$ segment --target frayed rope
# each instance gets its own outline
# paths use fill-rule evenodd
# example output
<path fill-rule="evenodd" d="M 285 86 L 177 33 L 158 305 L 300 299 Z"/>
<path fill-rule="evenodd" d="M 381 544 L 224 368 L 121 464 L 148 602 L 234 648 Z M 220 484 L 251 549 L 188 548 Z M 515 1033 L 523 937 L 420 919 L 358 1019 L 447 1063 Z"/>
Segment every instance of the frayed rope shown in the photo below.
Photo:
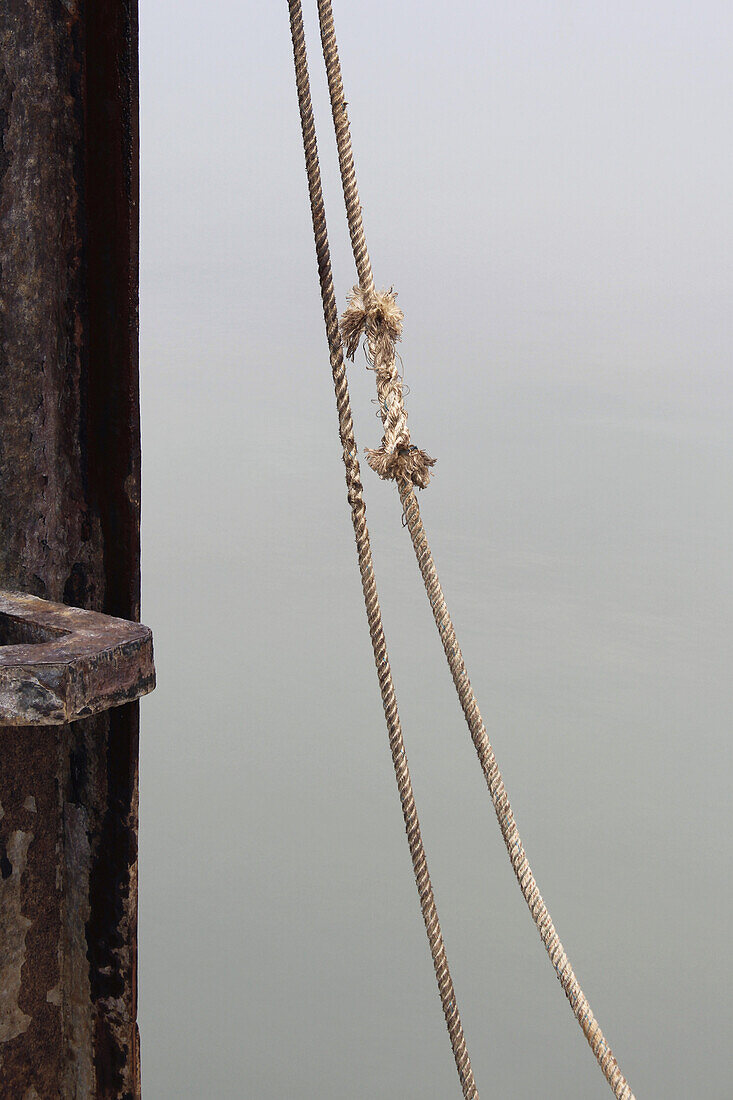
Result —
<path fill-rule="evenodd" d="M 384 430 L 382 442 L 378 449 L 366 449 L 368 465 L 384 480 L 407 480 L 421 489 L 428 485 L 435 460 L 423 451 L 411 444 L 406 412 L 404 408 L 401 378 L 397 370 L 395 344 L 401 339 L 404 316 L 396 301 L 396 292 L 391 288 L 387 291 L 365 293 L 360 286 L 355 286 L 349 298 L 347 308 L 341 318 L 341 331 L 347 356 L 353 360 L 362 338 L 366 337 L 371 367 L 376 373 L 377 389 Z"/>
<path fill-rule="evenodd" d="M 419 488 L 426 488 L 429 483 L 431 475 L 430 471 L 436 460 L 431 457 L 425 452 L 414 446 L 389 452 L 382 449 L 365 449 L 368 464 L 382 479 L 400 481 L 406 479 Z"/>
<path fill-rule="evenodd" d="M 341 332 L 345 343 L 347 356 L 353 359 L 362 337 L 366 335 L 370 343 L 370 354 L 372 341 L 378 342 L 380 346 L 379 351 L 389 356 L 390 349 L 394 355 L 394 345 L 401 339 L 404 314 L 395 301 L 397 296 L 392 287 L 389 291 L 375 292 L 367 296 L 360 286 L 355 286 L 348 300 L 347 308 L 341 317 Z"/>

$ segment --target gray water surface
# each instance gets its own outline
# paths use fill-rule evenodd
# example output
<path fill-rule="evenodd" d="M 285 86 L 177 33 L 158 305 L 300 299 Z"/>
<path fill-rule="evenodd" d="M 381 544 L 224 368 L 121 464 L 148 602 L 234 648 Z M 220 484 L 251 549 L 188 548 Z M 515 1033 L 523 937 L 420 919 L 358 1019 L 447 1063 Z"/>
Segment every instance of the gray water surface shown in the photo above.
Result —
<path fill-rule="evenodd" d="M 732 857 L 731 853 L 733 533 L 732 245 L 733 8 L 721 2 L 442 4 L 379 1 L 335 6 L 367 231 L 378 283 L 397 287 L 406 318 L 402 350 L 413 440 L 438 458 L 434 483 L 419 498 L 448 602 L 537 880 L 585 992 L 639 1100 L 730 1098 Z M 142 704 L 139 999 L 146 1100 L 443 1099 L 460 1095 L 415 892 L 370 649 L 350 526 L 314 260 L 285 4 L 248 4 L 142 0 L 142 307 L 144 621 L 155 629 L 159 689 Z M 482 1097 L 598 1100 L 610 1094 L 565 1001 L 515 883 L 443 656 L 394 490 L 362 470 L 385 624 L 430 868 L 474 1070 Z M 339 302 L 354 282 L 313 20 L 308 23 Z M 359 447 L 379 443 L 373 376 L 359 356 L 349 375 Z"/>

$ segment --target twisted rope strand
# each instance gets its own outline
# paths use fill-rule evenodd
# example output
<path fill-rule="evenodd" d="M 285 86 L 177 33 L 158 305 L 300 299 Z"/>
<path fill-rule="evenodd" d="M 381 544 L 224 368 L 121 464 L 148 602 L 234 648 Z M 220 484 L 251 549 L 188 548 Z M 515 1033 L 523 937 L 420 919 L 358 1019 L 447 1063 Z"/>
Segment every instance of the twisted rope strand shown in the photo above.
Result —
<path fill-rule="evenodd" d="M 519 885 L 554 969 L 586 1038 L 617 1100 L 634 1100 L 632 1091 L 624 1078 L 584 995 L 558 936 L 527 859 L 500 771 L 481 716 L 438 577 L 421 517 L 416 495 L 410 483 L 404 480 L 398 484 L 406 522 L 455 686 L 488 787 L 504 842 Z"/>
<path fill-rule="evenodd" d="M 338 323 L 338 314 L 333 283 L 317 146 L 310 91 L 307 58 L 300 0 L 289 0 L 290 20 L 298 98 L 322 302 L 336 397 L 340 436 L 346 473 L 347 493 L 355 536 L 362 586 L 393 764 L 401 803 L 413 869 L 445 1019 L 464 1097 L 468 1100 L 478 1100 L 479 1096 L 469 1058 L 430 879 L 404 744 L 393 681 L 384 634 L 373 566 L 345 366 Z"/>
<path fill-rule="evenodd" d="M 633 1094 L 623 1075 L 582 991 L 552 922 L 533 875 L 520 838 L 506 791 L 468 676 L 452 622 L 446 605 L 421 517 L 414 488 L 421 483 L 396 467 L 390 475 L 396 480 L 416 556 L 464 715 L 485 777 L 512 866 L 543 943 L 576 1017 L 605 1077 L 617 1100 L 634 1100 Z M 368 255 L 354 166 L 350 132 L 334 26 L 331 0 L 318 0 L 321 40 L 329 87 L 348 224 L 364 301 L 368 303 L 374 299 L 374 281 Z M 392 343 L 392 362 L 395 344 L 401 333 L 402 315 L 400 310 L 398 332 L 385 318 L 385 311 L 378 312 L 373 308 L 362 324 L 372 358 L 376 347 L 381 348 L 382 361 L 389 362 L 390 353 L 383 345 Z M 383 400 L 378 373 L 377 379 L 381 413 L 386 430 L 391 408 Z M 346 323 L 346 337 L 359 341 L 355 325 Z"/>
<path fill-rule="evenodd" d="M 393 290 L 376 292 L 364 230 L 356 177 L 349 123 L 331 5 L 318 2 L 319 22 L 337 145 L 342 184 L 348 215 L 348 226 L 360 285 L 354 288 L 342 320 L 342 330 L 348 354 L 352 358 L 362 334 L 366 334 L 372 366 L 376 373 L 377 391 L 385 433 L 379 448 L 366 450 L 368 464 L 384 479 L 407 478 L 422 489 L 428 485 L 434 460 L 425 452 L 411 445 L 403 399 L 401 379 L 397 370 L 394 346 L 401 333 L 402 313 L 397 307 Z M 396 325 L 397 332 L 393 340 L 389 338 Z"/>
<path fill-rule="evenodd" d="M 411 444 L 403 398 L 402 380 L 397 368 L 396 342 L 401 338 L 403 315 L 396 302 L 396 293 L 392 290 L 365 294 L 361 287 L 353 287 L 348 306 L 341 319 L 341 330 L 348 356 L 353 359 L 362 337 L 366 335 L 369 362 L 376 375 L 378 401 L 384 429 L 383 439 L 379 448 L 366 450 L 368 464 L 384 479 L 406 479 L 423 489 L 429 482 L 431 469 L 435 461 L 427 454 Z"/>

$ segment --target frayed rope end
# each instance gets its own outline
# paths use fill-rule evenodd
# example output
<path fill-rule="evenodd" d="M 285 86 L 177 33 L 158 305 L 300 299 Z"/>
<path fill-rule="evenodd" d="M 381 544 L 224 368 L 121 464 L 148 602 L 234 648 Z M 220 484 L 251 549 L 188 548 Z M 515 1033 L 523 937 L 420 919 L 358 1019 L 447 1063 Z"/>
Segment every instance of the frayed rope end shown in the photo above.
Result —
<path fill-rule="evenodd" d="M 410 448 L 400 447 L 394 451 L 386 452 L 382 449 L 365 449 L 368 465 L 384 480 L 408 480 L 418 488 L 426 488 L 430 481 L 432 468 L 436 461 L 425 452 L 412 445 Z"/>
<path fill-rule="evenodd" d="M 389 291 L 373 292 L 367 297 L 360 286 L 355 286 L 349 298 L 347 307 L 341 318 L 341 332 L 347 355 L 352 361 L 363 335 L 367 334 L 370 326 L 374 326 L 382 338 L 386 338 L 393 344 L 401 339 L 404 314 L 396 303 L 396 293 L 391 287 Z"/>

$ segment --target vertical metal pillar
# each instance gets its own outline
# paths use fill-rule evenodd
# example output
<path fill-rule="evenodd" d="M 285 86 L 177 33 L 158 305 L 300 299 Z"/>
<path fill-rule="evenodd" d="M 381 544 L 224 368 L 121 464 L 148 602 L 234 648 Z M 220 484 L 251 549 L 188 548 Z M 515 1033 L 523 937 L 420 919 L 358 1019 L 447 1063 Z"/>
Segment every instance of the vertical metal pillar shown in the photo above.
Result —
<path fill-rule="evenodd" d="M 139 421 L 137 367 L 137 0 L 4 0 L 0 7 L 0 586 L 131 619 L 139 618 Z M 136 964 L 138 704 L 134 702 L 66 726 L 0 728 L 0 1095 L 8 1100 L 42 1100 L 96 1097 L 135 1100 L 140 1096 L 139 1047 L 136 1020 Z"/>

